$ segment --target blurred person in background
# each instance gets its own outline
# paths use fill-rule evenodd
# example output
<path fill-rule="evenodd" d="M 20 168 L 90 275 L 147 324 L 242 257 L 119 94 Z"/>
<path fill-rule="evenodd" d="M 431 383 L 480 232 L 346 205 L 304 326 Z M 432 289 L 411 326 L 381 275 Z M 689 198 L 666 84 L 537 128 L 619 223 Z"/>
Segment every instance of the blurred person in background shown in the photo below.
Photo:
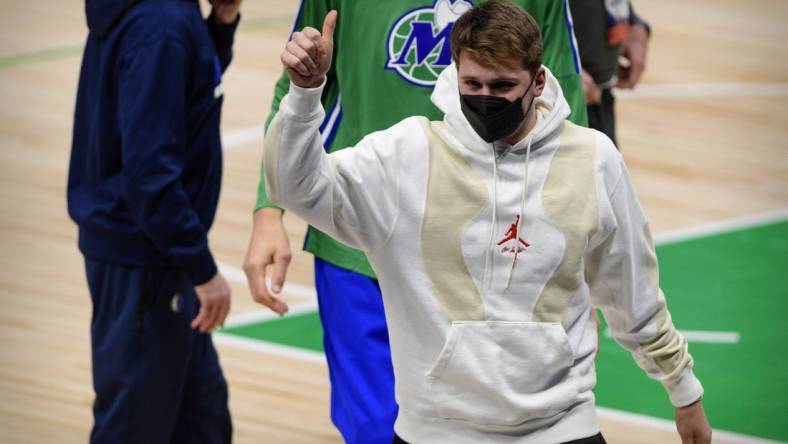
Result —
<path fill-rule="evenodd" d="M 85 7 L 89 32 L 84 52 L 77 95 L 68 186 L 68 210 L 79 229 L 79 247 L 84 256 L 88 284 L 93 302 L 91 333 L 93 382 L 96 396 L 93 406 L 94 424 L 90 439 L 91 443 L 231 443 L 232 430 L 227 387 L 209 332 L 222 324 L 230 308 L 230 288 L 218 271 L 208 244 L 208 232 L 215 215 L 221 183 L 222 157 L 219 129 L 222 100 L 222 74 L 230 62 L 241 0 L 211 0 L 212 13 L 204 20 L 198 0 L 86 0 Z"/>
<path fill-rule="evenodd" d="M 646 65 L 646 56 L 651 30 L 650 25 L 636 14 L 630 2 L 626 0 L 569 0 L 581 60 L 583 85 L 588 106 L 588 121 L 590 127 L 603 132 L 618 146 L 616 135 L 615 102 L 612 88 L 633 89 L 639 82 Z"/>

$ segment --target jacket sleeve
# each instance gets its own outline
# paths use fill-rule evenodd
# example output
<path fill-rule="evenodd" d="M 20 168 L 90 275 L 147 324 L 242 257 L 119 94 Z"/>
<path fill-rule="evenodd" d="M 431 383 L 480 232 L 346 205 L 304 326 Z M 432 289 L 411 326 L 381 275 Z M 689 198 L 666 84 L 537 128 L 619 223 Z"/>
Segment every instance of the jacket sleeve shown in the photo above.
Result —
<path fill-rule="evenodd" d="M 218 271 L 208 247 L 207 229 L 202 225 L 180 181 L 185 159 L 186 129 L 186 85 L 189 68 L 189 56 L 186 48 L 177 41 L 159 41 L 137 49 L 121 57 L 119 66 L 118 87 L 118 114 L 122 152 L 122 174 L 120 178 L 124 199 L 131 216 L 162 254 L 170 260 L 174 266 L 188 274 L 194 285 L 203 284 Z"/>
<path fill-rule="evenodd" d="M 302 0 L 293 27 L 293 32 L 299 31 L 308 26 L 321 30 L 324 18 L 332 7 L 327 0 Z M 274 116 L 278 112 L 281 100 L 288 93 L 290 82 L 287 74 L 283 71 L 275 85 L 274 90 L 274 96 L 268 117 L 265 124 L 266 132 Z M 260 177 L 256 202 L 254 210 L 269 207 L 278 208 L 276 204 L 269 199 L 266 187 L 264 162 L 264 158 L 260 167 Z M 325 91 L 333 91 L 334 77 L 333 72 L 334 66 L 338 53 L 336 46 L 332 63 L 332 67 L 327 76 L 327 83 Z"/>
<path fill-rule="evenodd" d="M 215 14 L 211 13 L 206 21 L 220 64 L 223 73 L 231 62 L 233 55 L 233 50 L 234 36 L 238 25 L 240 21 L 240 12 L 233 23 L 229 24 L 219 24 L 216 20 Z"/>
<path fill-rule="evenodd" d="M 408 138 L 418 137 L 398 126 L 366 136 L 355 147 L 328 154 L 324 151 L 319 130 L 324 114 L 320 99 L 323 87 L 304 89 L 291 83 L 289 93 L 282 100 L 279 111 L 271 122 L 264 145 L 264 161 L 266 185 L 269 198 L 296 214 L 315 227 L 348 245 L 370 253 L 387 240 L 396 218 L 398 201 L 397 148 Z M 397 125 L 407 125 L 407 120 Z"/>
<path fill-rule="evenodd" d="M 287 93 L 289 86 L 289 79 L 284 71 L 276 83 L 274 90 L 274 95 L 268 119 L 266 120 L 265 131 L 267 132 L 275 115 L 278 112 L 281 100 Z M 279 208 L 269 197 L 266 186 L 265 167 L 265 160 L 263 156 L 261 160 L 258 189 L 254 211 L 264 208 Z"/>
<path fill-rule="evenodd" d="M 646 219 L 638 201 L 622 159 L 620 165 L 621 175 L 609 195 L 610 227 L 606 230 L 609 234 L 587 255 L 587 277 L 591 292 L 591 304 L 601 309 L 616 341 L 630 351 L 638 364 L 650 377 L 661 382 L 666 389 L 673 405 L 677 407 L 688 405 L 700 398 L 703 392 L 701 384 L 692 371 L 693 361 L 688 351 L 687 341 L 673 325 L 664 295 L 659 287 L 657 258 Z"/>
<path fill-rule="evenodd" d="M 580 60 L 572 23 L 568 0 L 548 2 L 545 21 L 542 25 L 544 63 L 551 70 L 558 80 L 565 98 L 570 106 L 571 112 L 568 118 L 572 122 L 582 126 L 588 126 L 587 110 L 580 72 Z"/>

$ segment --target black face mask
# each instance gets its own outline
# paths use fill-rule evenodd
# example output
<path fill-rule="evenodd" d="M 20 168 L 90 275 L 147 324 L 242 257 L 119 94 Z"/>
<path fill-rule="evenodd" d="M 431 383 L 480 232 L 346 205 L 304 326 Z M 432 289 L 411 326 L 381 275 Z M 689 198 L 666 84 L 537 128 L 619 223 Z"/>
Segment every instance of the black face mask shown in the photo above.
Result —
<path fill-rule="evenodd" d="M 522 101 L 535 82 L 535 77 L 523 95 L 512 102 L 502 97 L 485 95 L 460 94 L 461 109 L 466 118 L 480 137 L 488 143 L 505 138 L 517 130 L 527 115 L 523 113 Z M 530 113 L 531 103 L 528 107 Z"/>

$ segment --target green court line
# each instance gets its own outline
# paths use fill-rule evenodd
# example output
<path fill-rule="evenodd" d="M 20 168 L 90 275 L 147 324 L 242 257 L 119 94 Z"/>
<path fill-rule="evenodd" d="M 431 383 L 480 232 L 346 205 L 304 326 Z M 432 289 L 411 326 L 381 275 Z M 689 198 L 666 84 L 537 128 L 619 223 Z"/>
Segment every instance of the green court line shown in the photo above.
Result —
<path fill-rule="evenodd" d="M 75 57 L 81 55 L 84 46 L 81 44 L 77 45 L 73 45 L 28 52 L 13 54 L 0 57 L 0 70 L 14 67 L 22 65 L 26 65 Z"/>
<path fill-rule="evenodd" d="M 81 56 L 84 47 L 83 43 L 82 44 L 64 46 L 0 56 L 0 70 L 16 67 L 71 58 Z M 289 15 L 285 16 L 262 17 L 248 20 L 243 19 L 238 27 L 239 32 L 250 32 L 270 29 L 282 26 L 290 26 L 293 22 L 293 17 Z"/>
<path fill-rule="evenodd" d="M 284 15 L 280 16 L 262 17 L 248 20 L 244 19 L 243 18 L 239 26 L 238 30 L 242 32 L 247 32 L 265 30 L 282 26 L 292 27 L 294 20 L 294 16 L 288 15 Z"/>
<path fill-rule="evenodd" d="M 247 338 L 280 344 L 323 353 L 322 336 L 322 329 L 318 313 L 314 311 L 295 315 L 291 315 L 281 318 L 272 318 L 271 320 L 254 322 L 222 329 L 222 333 L 235 335 Z"/>
<path fill-rule="evenodd" d="M 690 350 L 695 360 L 695 371 L 705 386 L 704 406 L 713 428 L 759 437 L 788 441 L 788 427 L 783 418 L 788 397 L 787 354 L 788 333 L 783 322 L 788 313 L 788 293 L 782 279 L 788 270 L 788 220 L 725 232 L 658 246 L 662 287 L 666 294 L 673 319 L 678 328 L 687 330 L 738 331 L 742 339 L 736 344 L 690 343 Z M 651 380 L 637 367 L 629 353 L 610 338 L 601 337 L 597 368 L 598 382 L 595 391 L 598 405 L 672 421 L 674 411 L 661 384 Z M 225 333 L 322 352 L 322 331 L 318 313 L 312 312 L 289 317 L 257 322 L 225 329 Z"/>

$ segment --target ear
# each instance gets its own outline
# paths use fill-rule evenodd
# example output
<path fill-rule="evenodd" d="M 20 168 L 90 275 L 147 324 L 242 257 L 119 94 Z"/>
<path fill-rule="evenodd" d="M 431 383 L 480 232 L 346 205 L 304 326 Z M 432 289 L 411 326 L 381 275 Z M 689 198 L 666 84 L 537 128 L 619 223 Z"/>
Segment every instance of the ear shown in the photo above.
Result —
<path fill-rule="evenodd" d="M 544 66 L 540 66 L 536 74 L 536 78 L 534 86 L 534 97 L 540 97 L 546 85 L 546 71 Z"/>

